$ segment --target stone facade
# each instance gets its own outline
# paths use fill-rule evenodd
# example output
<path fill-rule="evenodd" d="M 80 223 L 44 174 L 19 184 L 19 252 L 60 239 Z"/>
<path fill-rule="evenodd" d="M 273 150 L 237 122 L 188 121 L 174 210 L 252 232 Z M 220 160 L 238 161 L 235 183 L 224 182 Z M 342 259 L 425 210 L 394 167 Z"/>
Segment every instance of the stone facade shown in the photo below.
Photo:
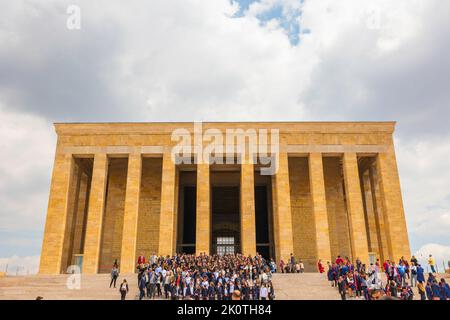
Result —
<path fill-rule="evenodd" d="M 239 188 L 236 225 L 229 227 L 240 236 L 235 240 L 241 253 L 254 255 L 258 248 L 267 247 L 266 255 L 287 262 L 291 253 L 303 260 L 308 271 L 315 271 L 317 260 L 328 261 L 338 255 L 359 258 L 366 263 L 375 259 L 396 259 L 410 256 L 410 249 L 392 135 L 396 126 L 391 122 L 314 123 L 288 122 L 284 123 L 203 123 L 203 130 L 214 129 L 223 133 L 228 129 L 279 129 L 278 172 L 266 180 L 260 177 L 261 166 L 257 163 L 177 165 L 170 152 L 177 142 L 170 138 L 174 130 L 184 128 L 188 135 L 194 135 L 194 123 L 77 123 L 55 124 L 58 137 L 41 257 L 40 274 L 63 274 L 71 264 L 81 264 L 83 273 L 91 274 L 108 272 L 116 258 L 123 272 L 133 272 L 137 255 L 171 255 L 188 245 L 180 243 L 180 226 L 184 220 L 184 186 L 179 183 L 180 172 L 193 171 L 188 186 L 196 188 L 196 219 L 192 229 L 195 234 L 194 252 L 212 253 L 218 248 L 212 233 L 212 188 L 219 185 Z M 255 189 L 257 185 L 267 188 L 267 205 L 258 204 L 259 210 L 267 210 L 268 228 L 262 228 L 255 217 Z M 269 229 L 269 243 L 256 243 L 256 232 Z"/>

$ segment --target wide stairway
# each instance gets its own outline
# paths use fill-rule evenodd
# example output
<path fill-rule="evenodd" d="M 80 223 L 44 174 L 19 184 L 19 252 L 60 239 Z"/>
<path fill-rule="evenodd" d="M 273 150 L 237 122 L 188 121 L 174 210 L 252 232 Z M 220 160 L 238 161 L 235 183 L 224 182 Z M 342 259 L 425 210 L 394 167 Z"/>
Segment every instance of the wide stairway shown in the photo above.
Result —
<path fill-rule="evenodd" d="M 30 276 L 9 276 L 0 278 L 0 299 L 35 299 L 38 295 L 50 300 L 69 299 L 81 299 L 94 300 L 98 299 L 109 300 L 116 300 L 120 299 L 119 286 L 123 279 L 127 279 L 130 291 L 127 296 L 127 300 L 136 298 L 138 294 L 137 283 L 137 278 L 135 274 L 121 275 L 118 280 L 116 289 L 109 288 L 110 274 L 101 274 L 99 275 L 84 275 L 80 276 L 80 289 L 68 289 L 77 285 L 76 282 L 69 281 L 69 287 L 67 285 L 68 279 L 72 278 L 76 281 L 76 276 L 63 275 L 51 276 L 40 275 Z M 290 300 L 309 299 L 313 300 L 328 299 L 338 299 L 339 295 L 335 289 L 330 287 L 324 275 L 309 273 L 303 274 L 276 274 L 272 277 L 277 300 Z"/>

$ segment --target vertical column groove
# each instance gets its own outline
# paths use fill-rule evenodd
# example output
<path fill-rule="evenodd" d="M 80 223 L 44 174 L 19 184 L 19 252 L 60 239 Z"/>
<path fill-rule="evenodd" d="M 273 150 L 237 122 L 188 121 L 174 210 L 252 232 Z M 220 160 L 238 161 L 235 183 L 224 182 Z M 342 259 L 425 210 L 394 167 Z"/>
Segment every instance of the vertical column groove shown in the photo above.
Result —
<path fill-rule="evenodd" d="M 208 254 L 210 253 L 211 235 L 211 220 L 210 197 L 210 168 L 209 163 L 199 163 L 197 166 L 197 191 L 196 198 L 197 196 L 196 207 L 196 254 L 204 253 Z"/>
<path fill-rule="evenodd" d="M 158 254 L 161 255 L 172 255 L 174 252 L 174 223 L 175 219 L 176 175 L 176 165 L 172 160 L 170 151 L 165 151 L 163 155 L 162 177 L 161 196 L 160 225 L 159 245 Z"/>
<path fill-rule="evenodd" d="M 241 250 L 242 254 L 254 256 L 256 253 L 256 233 L 255 210 L 254 187 L 254 168 L 253 163 L 242 163 L 241 166 L 240 206 L 241 210 L 240 216 L 241 232 Z"/>
<path fill-rule="evenodd" d="M 108 166 L 108 159 L 106 154 L 96 154 L 94 158 L 93 171 L 89 201 L 89 206 L 87 220 L 83 264 L 83 273 L 90 274 L 94 274 L 98 272 L 102 231 L 104 214 L 106 189 Z"/>

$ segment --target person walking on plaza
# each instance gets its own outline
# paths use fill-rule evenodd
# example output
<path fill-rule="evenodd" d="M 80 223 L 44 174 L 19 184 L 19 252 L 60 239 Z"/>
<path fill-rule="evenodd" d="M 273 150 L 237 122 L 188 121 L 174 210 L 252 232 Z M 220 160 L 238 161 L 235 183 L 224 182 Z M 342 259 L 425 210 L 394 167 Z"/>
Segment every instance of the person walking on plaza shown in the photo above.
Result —
<path fill-rule="evenodd" d="M 141 300 L 143 299 L 145 295 L 146 283 L 145 275 L 142 275 L 139 280 L 138 284 L 139 292 L 140 290 L 139 300 Z"/>
<path fill-rule="evenodd" d="M 111 280 L 110 285 L 109 287 L 111 288 L 113 284 L 114 286 L 115 289 L 116 287 L 116 282 L 119 275 L 119 271 L 117 267 L 115 266 L 117 265 L 114 265 L 111 271 Z"/>
<path fill-rule="evenodd" d="M 417 267 L 413 262 L 410 269 L 411 273 L 411 279 L 410 277 L 411 282 L 411 286 L 413 287 L 417 286 Z"/>
<path fill-rule="evenodd" d="M 318 264 L 317 262 L 317 267 L 320 274 L 321 272 L 321 274 L 325 272 L 325 269 L 323 265 L 321 260 L 319 258 Z"/>
<path fill-rule="evenodd" d="M 343 277 L 341 276 L 339 276 L 338 283 L 338 290 L 342 300 L 346 300 L 346 282 L 345 282 Z"/>
<path fill-rule="evenodd" d="M 290 273 L 294 273 L 295 271 L 295 258 L 292 252 L 290 255 Z"/>
<path fill-rule="evenodd" d="M 433 273 L 436 273 L 435 262 L 435 261 L 434 257 L 430 254 L 428 259 L 428 263 L 431 269 L 432 274 Z"/>
<path fill-rule="evenodd" d="M 418 264 L 416 269 L 417 277 L 417 282 L 425 282 L 424 270 L 422 266 L 419 264 Z"/>
<path fill-rule="evenodd" d="M 285 264 L 283 260 L 284 259 L 281 259 L 279 264 L 281 271 L 281 273 L 285 273 Z"/>
<path fill-rule="evenodd" d="M 124 279 L 120 286 L 119 290 L 121 295 L 121 300 L 125 300 L 127 294 L 129 290 L 128 284 L 126 279 Z"/>

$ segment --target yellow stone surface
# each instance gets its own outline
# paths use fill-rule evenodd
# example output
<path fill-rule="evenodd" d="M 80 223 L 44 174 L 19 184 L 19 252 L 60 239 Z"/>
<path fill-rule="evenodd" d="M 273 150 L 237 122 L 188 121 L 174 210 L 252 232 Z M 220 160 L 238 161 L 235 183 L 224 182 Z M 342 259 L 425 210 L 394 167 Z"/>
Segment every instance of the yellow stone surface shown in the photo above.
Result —
<path fill-rule="evenodd" d="M 48 208 L 41 255 L 40 267 L 39 272 L 42 274 L 57 274 L 63 271 L 61 268 L 63 252 L 63 247 L 67 212 L 69 204 L 69 188 L 71 183 L 72 177 L 73 158 L 69 155 L 57 153 L 54 164 Z"/>
<path fill-rule="evenodd" d="M 107 177 L 108 159 L 106 154 L 96 154 L 94 158 L 93 175 L 92 182 L 87 221 L 85 246 L 84 250 L 83 273 L 90 274 L 98 273 L 101 246 L 100 248 L 105 202 L 106 185 Z"/>
<path fill-rule="evenodd" d="M 274 210 L 275 252 L 278 259 L 282 259 L 286 262 L 288 262 L 291 253 L 294 253 L 292 225 L 292 219 L 290 195 L 289 179 L 288 158 L 287 154 L 283 152 L 280 152 L 279 159 L 279 168 L 277 173 L 274 177 L 275 192 L 274 196 L 275 196 L 276 209 Z"/>
<path fill-rule="evenodd" d="M 328 218 L 328 214 L 326 204 L 325 185 L 324 180 L 323 169 L 322 154 L 314 153 L 309 154 L 309 167 L 311 191 L 314 215 L 315 229 L 315 241 L 317 249 L 317 258 L 322 260 L 325 264 L 326 261 L 331 261 L 331 255 L 329 231 Z"/>
<path fill-rule="evenodd" d="M 43 274 L 58 274 L 66 271 L 67 267 L 75 262 L 75 255 L 83 255 L 83 273 L 109 272 L 114 259 L 118 259 L 124 272 L 133 272 L 137 255 L 174 254 L 179 243 L 178 231 L 183 220 L 179 206 L 179 171 L 187 169 L 172 162 L 170 151 L 174 143 L 171 138 L 172 131 L 184 127 L 192 137 L 194 133 L 194 123 L 60 123 L 54 125 L 58 136 L 39 272 Z M 203 130 L 217 129 L 223 133 L 228 129 L 258 129 L 279 129 L 279 172 L 262 183 L 271 188 L 269 229 L 272 252 L 277 261 L 284 259 L 286 263 L 291 253 L 303 259 L 308 269 L 313 270 L 318 259 L 329 260 L 338 255 L 358 258 L 367 263 L 369 251 L 382 259 L 395 259 L 411 256 L 392 136 L 396 125 L 392 122 L 263 122 L 259 123 L 202 123 Z M 197 187 L 196 252 L 211 252 L 211 178 L 230 182 L 227 177 L 239 173 L 223 171 L 217 175 L 207 163 L 188 169 L 194 171 L 192 184 Z M 255 203 L 253 186 L 257 185 L 252 164 L 244 164 L 241 168 L 241 179 L 236 180 L 240 188 L 240 218 L 241 252 L 253 255 L 256 249 Z M 268 139 L 269 146 L 274 141 Z"/>
<path fill-rule="evenodd" d="M 124 216 L 121 256 L 121 263 L 120 268 L 121 272 L 133 272 L 135 267 L 137 244 L 138 221 L 141 178 L 142 158 L 140 154 L 130 154 L 128 161 L 128 172 L 126 188 L 125 209 Z"/>
<path fill-rule="evenodd" d="M 355 153 L 344 153 L 344 174 L 345 188 L 347 199 L 348 220 L 349 220 L 352 255 L 352 259 L 355 260 L 358 258 L 364 263 L 369 263 L 368 252 L 367 234 L 364 217 L 364 214 L 358 169 L 357 156 Z"/>
<path fill-rule="evenodd" d="M 209 163 L 197 164 L 197 207 L 196 214 L 197 212 L 196 223 L 196 254 L 204 253 L 208 254 L 210 253 L 211 233 L 211 226 L 210 189 L 210 167 Z"/>
<path fill-rule="evenodd" d="M 241 166 L 241 180 L 240 197 L 241 219 L 240 221 L 241 225 L 241 252 L 245 255 L 250 255 L 254 256 L 256 253 L 256 238 L 255 215 L 254 179 L 254 167 L 253 163 L 243 163 Z"/>
<path fill-rule="evenodd" d="M 176 169 L 175 165 L 172 161 L 170 152 L 165 152 L 163 156 L 162 177 L 161 200 L 160 225 L 159 236 L 159 245 L 158 254 L 163 255 L 171 255 L 175 252 L 174 243 L 175 210 L 176 182 Z"/>

